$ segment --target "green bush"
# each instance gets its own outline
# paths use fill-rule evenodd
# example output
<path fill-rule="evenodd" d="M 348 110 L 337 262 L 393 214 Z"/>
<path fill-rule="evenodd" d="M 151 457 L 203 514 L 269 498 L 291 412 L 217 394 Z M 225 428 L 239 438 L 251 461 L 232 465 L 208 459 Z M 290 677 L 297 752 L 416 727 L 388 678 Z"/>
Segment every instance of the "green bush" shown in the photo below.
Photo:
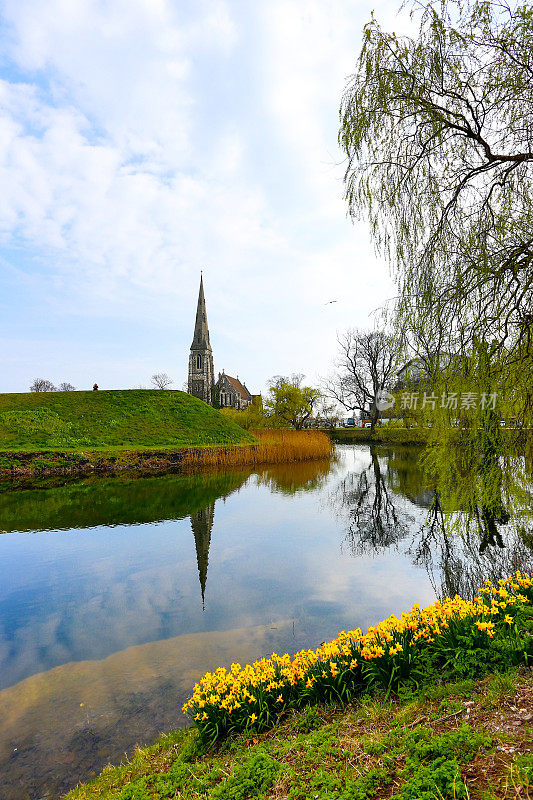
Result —
<path fill-rule="evenodd" d="M 143 777 L 136 781 L 127 785 L 121 792 L 117 800 L 152 800 L 153 795 L 148 794 L 147 779 Z"/>
<path fill-rule="evenodd" d="M 399 792 L 392 795 L 391 800 L 435 800 L 439 798 L 443 800 L 461 800 L 468 797 L 465 785 L 460 776 L 459 766 L 455 760 L 438 759 L 427 765 L 418 765 Z"/>
<path fill-rule="evenodd" d="M 295 730 L 302 733 L 308 733 L 320 727 L 322 723 L 322 720 L 315 707 L 309 706 L 299 715 L 295 724 Z"/>
<path fill-rule="evenodd" d="M 210 796 L 212 800 L 244 800 L 259 797 L 271 787 L 276 779 L 280 769 L 279 763 L 268 755 L 264 750 L 258 749 L 253 756 L 236 768 L 234 774 L 213 789 Z"/>
<path fill-rule="evenodd" d="M 392 781 L 384 769 L 370 769 L 367 773 L 352 781 L 347 781 L 345 791 L 339 794 L 339 800 L 366 800 L 375 796 L 378 790 L 382 787 L 389 785 Z"/>
<path fill-rule="evenodd" d="M 406 744 L 409 754 L 409 763 L 413 765 L 426 761 L 442 758 L 448 759 L 453 757 L 460 763 L 465 763 L 473 758 L 476 753 L 483 747 L 491 747 L 491 738 L 476 731 L 464 723 L 458 730 L 445 733 L 437 737 L 430 730 L 423 728 L 415 729 L 407 739 Z"/>

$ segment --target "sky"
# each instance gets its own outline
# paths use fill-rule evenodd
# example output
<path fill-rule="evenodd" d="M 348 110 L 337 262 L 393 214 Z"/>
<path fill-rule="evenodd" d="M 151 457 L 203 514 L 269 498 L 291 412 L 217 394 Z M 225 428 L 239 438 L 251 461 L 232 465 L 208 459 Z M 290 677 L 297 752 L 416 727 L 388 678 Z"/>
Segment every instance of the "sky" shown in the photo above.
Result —
<path fill-rule="evenodd" d="M 0 1 L 0 392 L 27 391 L 34 378 L 72 382 L 78 389 L 150 387 L 151 374 L 166 371 L 174 380 L 173 389 L 184 387 L 202 269 L 215 370 L 239 376 L 253 393 L 264 390 L 270 376 L 303 373 L 311 386 L 331 371 L 336 355 L 336 335 L 350 327 L 373 327 L 376 309 L 395 294 L 388 267 L 375 253 L 366 221 L 350 221 L 343 195 L 343 158 L 337 144 L 338 111 L 344 86 L 354 70 L 363 30 L 372 10 L 384 25 L 396 31 L 406 21 L 396 15 L 400 2 L 356 0 L 30 0 Z"/>

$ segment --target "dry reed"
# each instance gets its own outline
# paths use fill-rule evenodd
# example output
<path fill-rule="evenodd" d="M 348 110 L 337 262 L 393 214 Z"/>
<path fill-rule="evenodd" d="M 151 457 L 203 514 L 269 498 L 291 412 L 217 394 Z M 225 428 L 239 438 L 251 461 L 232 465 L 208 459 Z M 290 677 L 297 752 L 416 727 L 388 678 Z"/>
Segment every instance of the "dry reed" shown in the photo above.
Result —
<path fill-rule="evenodd" d="M 332 456 L 333 448 L 329 435 L 319 431 L 305 431 L 270 429 L 263 429 L 252 433 L 259 440 L 257 444 L 239 446 L 206 448 L 189 448 L 183 453 L 182 467 L 210 466 L 218 466 L 229 467 L 237 465 L 274 464 L 328 458 Z"/>

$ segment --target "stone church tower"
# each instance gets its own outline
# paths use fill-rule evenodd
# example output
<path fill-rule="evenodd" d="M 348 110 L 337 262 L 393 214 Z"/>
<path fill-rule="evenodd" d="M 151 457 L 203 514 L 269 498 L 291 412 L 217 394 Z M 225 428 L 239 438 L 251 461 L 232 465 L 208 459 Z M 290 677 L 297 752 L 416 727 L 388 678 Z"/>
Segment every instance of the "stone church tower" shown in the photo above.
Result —
<path fill-rule="evenodd" d="M 195 325 L 194 334 L 190 350 L 188 373 L 188 392 L 209 404 L 213 403 L 214 375 L 214 369 L 212 351 L 209 338 L 203 283 L 203 277 L 201 277 Z"/>

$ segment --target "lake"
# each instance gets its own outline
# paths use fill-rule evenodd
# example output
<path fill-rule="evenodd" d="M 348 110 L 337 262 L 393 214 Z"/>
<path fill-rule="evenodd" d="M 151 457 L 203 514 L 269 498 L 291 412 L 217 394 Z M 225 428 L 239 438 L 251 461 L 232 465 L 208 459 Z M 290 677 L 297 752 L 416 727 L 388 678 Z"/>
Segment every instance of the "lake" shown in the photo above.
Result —
<path fill-rule="evenodd" d="M 52 798 L 98 773 L 109 762 L 118 762 L 137 744 L 149 743 L 163 730 L 188 724 L 180 708 L 203 673 L 236 660 L 242 663 L 273 653 L 317 646 L 343 629 L 368 626 L 417 602 L 423 606 L 446 594 L 472 593 L 486 577 L 495 578 L 517 568 L 531 568 L 531 534 L 524 536 L 522 520 L 513 518 L 498 526 L 498 541 L 483 542 L 467 532 L 447 537 L 434 509 L 434 491 L 425 481 L 416 447 L 369 450 L 368 446 L 338 446 L 336 460 L 188 476 L 93 478 L 52 488 L 0 490 L 0 738 L 1 800 Z"/>

